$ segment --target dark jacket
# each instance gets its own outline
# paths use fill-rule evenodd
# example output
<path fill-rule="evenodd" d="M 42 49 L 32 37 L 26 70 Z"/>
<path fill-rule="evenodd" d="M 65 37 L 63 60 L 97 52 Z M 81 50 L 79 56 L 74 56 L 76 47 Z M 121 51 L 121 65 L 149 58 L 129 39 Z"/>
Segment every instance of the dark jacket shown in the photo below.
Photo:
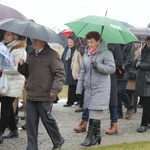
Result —
<path fill-rule="evenodd" d="M 71 64 L 73 55 L 75 51 L 76 47 L 75 46 L 71 48 L 71 56 L 69 60 L 67 61 L 65 60 L 68 48 L 68 46 L 67 46 L 64 51 L 62 55 L 62 58 L 61 58 L 64 64 L 65 72 L 66 72 L 65 85 L 76 85 L 77 83 L 76 79 L 75 81 L 72 75 Z"/>
<path fill-rule="evenodd" d="M 142 97 L 150 97 L 150 48 L 149 48 L 145 45 L 143 49 L 141 51 L 141 62 L 138 68 L 138 71 L 136 81 L 136 95 Z"/>
<path fill-rule="evenodd" d="M 134 43 L 130 42 L 132 43 L 124 44 L 126 45 L 121 45 L 122 48 L 121 48 L 123 56 L 123 67 L 125 70 L 124 77 L 123 75 L 123 80 L 128 81 L 129 77 L 129 70 L 133 63 L 135 55 L 135 47 Z"/>
<path fill-rule="evenodd" d="M 123 62 L 123 57 L 120 45 L 118 44 L 108 44 L 108 48 L 113 54 L 116 67 L 117 69 L 117 67 L 121 67 Z M 117 95 L 117 77 L 116 72 L 110 75 L 111 77 L 111 90 L 110 97 L 110 101 L 109 105 L 112 106 L 117 106 L 118 102 Z"/>
<path fill-rule="evenodd" d="M 37 101 L 49 101 L 50 99 L 50 93 L 53 93 L 57 95 L 60 91 L 61 92 L 64 82 L 65 78 L 65 73 L 63 64 L 58 53 L 50 48 L 48 44 L 46 44 L 42 51 L 41 51 L 36 58 L 34 49 L 31 53 L 28 54 L 26 63 L 23 65 L 19 65 L 18 70 L 20 73 L 26 76 L 27 80 L 26 88 L 27 92 L 27 98 L 28 100 Z"/>

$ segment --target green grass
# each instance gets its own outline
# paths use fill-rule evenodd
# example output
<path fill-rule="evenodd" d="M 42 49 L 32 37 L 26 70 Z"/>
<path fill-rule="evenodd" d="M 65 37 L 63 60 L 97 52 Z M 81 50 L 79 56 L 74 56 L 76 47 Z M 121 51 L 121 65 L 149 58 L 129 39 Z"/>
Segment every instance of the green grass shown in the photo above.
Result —
<path fill-rule="evenodd" d="M 88 150 L 150 150 L 150 141 L 144 141 L 142 142 L 125 143 L 113 145 L 107 146 L 100 147 L 102 146 L 98 147 L 94 147 L 86 148 Z"/>
<path fill-rule="evenodd" d="M 60 99 L 63 98 L 67 98 L 68 88 L 68 86 L 66 85 L 64 85 L 62 90 L 58 95 L 58 96 Z"/>

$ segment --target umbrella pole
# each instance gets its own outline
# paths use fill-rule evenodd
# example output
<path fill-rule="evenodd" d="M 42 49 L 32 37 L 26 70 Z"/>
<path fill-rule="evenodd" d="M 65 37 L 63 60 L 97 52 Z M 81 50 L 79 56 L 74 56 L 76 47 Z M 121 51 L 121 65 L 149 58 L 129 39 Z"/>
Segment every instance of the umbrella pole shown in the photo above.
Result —
<path fill-rule="evenodd" d="M 105 14 L 105 18 L 107 16 L 107 12 L 109 11 L 106 10 Z"/>

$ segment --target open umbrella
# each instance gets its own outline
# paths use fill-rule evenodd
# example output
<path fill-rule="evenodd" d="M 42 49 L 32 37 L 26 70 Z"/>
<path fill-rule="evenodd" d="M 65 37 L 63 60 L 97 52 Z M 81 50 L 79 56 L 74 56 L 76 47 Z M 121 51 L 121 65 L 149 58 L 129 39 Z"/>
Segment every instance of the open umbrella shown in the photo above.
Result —
<path fill-rule="evenodd" d="M 12 19 L 4 19 L 0 20 L 0 29 L 9 31 L 23 36 L 29 37 L 33 39 L 36 39 L 52 43 L 58 43 L 62 45 L 63 42 L 62 41 L 56 33 L 51 29 L 47 27 L 36 23 L 28 20 L 24 20 L 14 19 L 10 18 Z"/>
<path fill-rule="evenodd" d="M 150 28 L 144 27 L 146 28 L 142 27 L 133 27 L 135 28 L 130 28 L 130 31 L 138 38 L 140 42 L 145 42 L 147 36 L 150 36 Z"/>
<path fill-rule="evenodd" d="M 93 16 L 85 16 L 87 17 L 80 18 L 67 23 L 66 24 L 69 28 L 73 30 L 76 35 L 80 37 L 85 38 L 85 36 L 88 32 L 92 31 L 96 31 L 99 32 L 106 43 L 110 43 L 125 44 L 130 43 L 128 42 L 138 41 L 138 40 L 134 34 L 119 21 L 113 19 L 107 18 L 109 17 Z"/>
<path fill-rule="evenodd" d="M 61 31 L 60 33 L 58 33 L 59 38 L 64 42 L 62 44 L 63 48 L 66 48 L 68 44 L 68 37 L 63 35 Z"/>
<path fill-rule="evenodd" d="M 16 10 L 10 7 L 0 4 L 0 19 L 10 18 L 14 18 L 23 20 L 27 20 L 27 19 L 23 14 Z"/>
<path fill-rule="evenodd" d="M 62 33 L 63 35 L 68 37 L 69 36 L 73 33 L 73 31 L 69 29 L 65 29 L 67 30 L 63 30 Z"/>
<path fill-rule="evenodd" d="M 83 38 L 76 36 L 74 32 L 69 36 L 74 40 L 75 44 L 76 47 L 79 51 L 80 47 L 85 47 L 83 48 L 87 47 L 88 43 L 87 45 L 87 40 L 84 38 Z"/>

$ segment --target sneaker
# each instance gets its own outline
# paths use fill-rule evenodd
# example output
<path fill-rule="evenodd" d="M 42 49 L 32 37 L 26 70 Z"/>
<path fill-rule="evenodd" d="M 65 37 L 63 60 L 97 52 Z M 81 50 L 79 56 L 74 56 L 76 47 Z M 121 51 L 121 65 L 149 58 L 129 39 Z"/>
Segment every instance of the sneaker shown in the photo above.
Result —
<path fill-rule="evenodd" d="M 79 108 L 74 111 L 76 112 L 83 112 L 83 108 Z"/>
<path fill-rule="evenodd" d="M 126 116 L 125 114 L 125 119 L 131 119 L 132 116 L 134 112 L 134 109 L 127 109 Z"/>
<path fill-rule="evenodd" d="M 146 126 L 140 126 L 137 130 L 137 132 L 144 133 L 142 132 L 146 132 L 147 128 Z"/>

